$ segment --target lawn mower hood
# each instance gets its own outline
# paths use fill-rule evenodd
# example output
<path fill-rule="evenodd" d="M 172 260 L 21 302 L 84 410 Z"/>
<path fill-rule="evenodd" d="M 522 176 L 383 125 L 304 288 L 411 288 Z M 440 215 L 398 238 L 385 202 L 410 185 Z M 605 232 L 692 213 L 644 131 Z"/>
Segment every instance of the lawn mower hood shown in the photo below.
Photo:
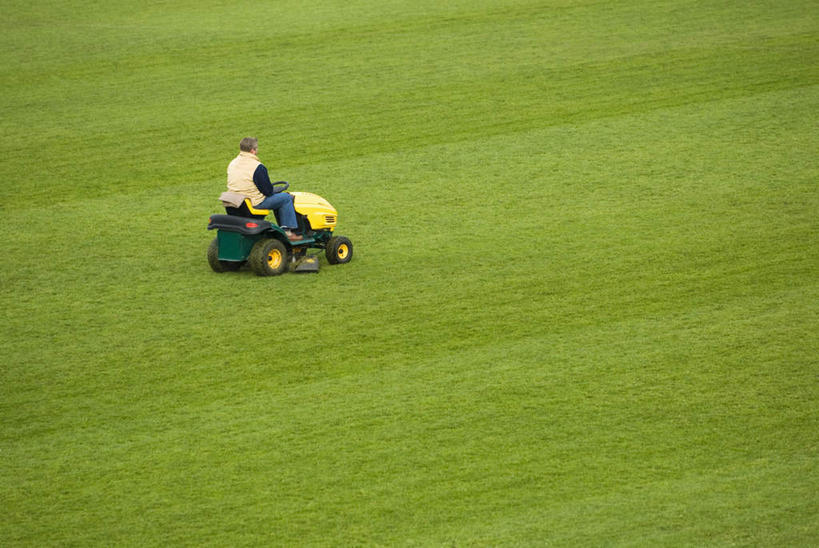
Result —
<path fill-rule="evenodd" d="M 336 226 L 338 219 L 337 210 L 327 201 L 323 198 L 315 194 L 306 192 L 292 192 L 294 199 L 294 208 L 298 213 L 306 216 L 313 230 L 328 229 L 332 231 Z"/>

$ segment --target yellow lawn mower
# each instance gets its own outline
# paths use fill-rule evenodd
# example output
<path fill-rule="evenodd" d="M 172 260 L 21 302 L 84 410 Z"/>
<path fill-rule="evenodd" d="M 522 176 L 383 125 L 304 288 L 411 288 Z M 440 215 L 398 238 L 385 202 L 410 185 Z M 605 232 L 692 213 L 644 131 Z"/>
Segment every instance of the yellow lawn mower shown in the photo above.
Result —
<path fill-rule="evenodd" d="M 238 193 L 226 192 L 219 197 L 228 214 L 216 214 L 209 217 L 208 230 L 217 230 L 217 235 L 208 248 L 208 262 L 213 271 L 220 273 L 239 270 L 245 263 L 259 276 L 273 276 L 288 272 L 319 272 L 319 257 L 307 252 L 312 249 L 324 250 L 328 264 L 345 264 L 353 258 L 353 244 L 347 237 L 333 235 L 338 219 L 337 210 L 325 199 L 315 194 L 304 192 L 292 192 L 298 225 L 294 231 L 301 238 L 295 241 L 288 238 L 284 229 L 279 226 L 278 221 L 265 220 L 272 210 L 254 208 L 248 198 Z M 277 192 L 285 191 L 289 186 L 287 182 L 276 183 Z"/>

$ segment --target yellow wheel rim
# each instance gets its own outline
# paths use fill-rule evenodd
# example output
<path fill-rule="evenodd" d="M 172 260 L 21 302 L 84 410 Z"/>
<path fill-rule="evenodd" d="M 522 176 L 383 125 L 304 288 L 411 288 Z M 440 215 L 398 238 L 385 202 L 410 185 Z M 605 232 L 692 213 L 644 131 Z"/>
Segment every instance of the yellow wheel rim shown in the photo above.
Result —
<path fill-rule="evenodd" d="M 349 252 L 349 247 L 345 244 L 341 244 L 337 249 L 337 255 L 339 259 L 344 259 L 348 256 Z"/>
<path fill-rule="evenodd" d="M 272 269 L 278 269 L 282 262 L 283 258 L 281 252 L 278 250 L 271 250 L 268 255 L 267 260 L 268 266 Z"/>

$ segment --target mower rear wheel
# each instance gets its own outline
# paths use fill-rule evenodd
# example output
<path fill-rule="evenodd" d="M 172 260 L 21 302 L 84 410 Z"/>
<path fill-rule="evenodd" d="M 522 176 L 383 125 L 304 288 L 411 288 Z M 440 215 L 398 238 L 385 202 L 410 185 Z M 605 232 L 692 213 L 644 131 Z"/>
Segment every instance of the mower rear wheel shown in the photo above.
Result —
<path fill-rule="evenodd" d="M 326 258 L 330 264 L 343 264 L 348 262 L 352 259 L 353 253 L 353 246 L 351 241 L 347 238 L 343 236 L 333 236 L 328 242 L 325 251 Z"/>
<path fill-rule="evenodd" d="M 226 261 L 218 259 L 218 238 L 214 238 L 209 246 L 207 254 L 208 262 L 213 271 L 219 273 L 234 271 L 239 270 L 244 262 Z"/>
<path fill-rule="evenodd" d="M 279 240 L 272 238 L 264 238 L 255 243 L 250 252 L 248 261 L 251 268 L 258 276 L 273 276 L 282 274 L 288 270 L 289 260 L 288 252 L 284 244 Z"/>

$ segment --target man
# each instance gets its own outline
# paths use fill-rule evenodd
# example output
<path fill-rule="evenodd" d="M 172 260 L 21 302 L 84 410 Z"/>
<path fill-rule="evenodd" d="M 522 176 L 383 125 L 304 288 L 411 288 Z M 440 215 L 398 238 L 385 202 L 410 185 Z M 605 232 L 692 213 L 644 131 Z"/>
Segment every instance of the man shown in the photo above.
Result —
<path fill-rule="evenodd" d="M 227 168 L 227 187 L 229 191 L 240 193 L 250 198 L 253 207 L 261 209 L 271 209 L 275 211 L 281 227 L 285 229 L 287 236 L 291 241 L 302 239 L 292 230 L 297 228 L 298 224 L 291 194 L 284 192 L 275 193 L 266 168 L 257 157 L 258 142 L 256 138 L 247 137 L 240 141 L 240 154 L 231 161 Z"/>

